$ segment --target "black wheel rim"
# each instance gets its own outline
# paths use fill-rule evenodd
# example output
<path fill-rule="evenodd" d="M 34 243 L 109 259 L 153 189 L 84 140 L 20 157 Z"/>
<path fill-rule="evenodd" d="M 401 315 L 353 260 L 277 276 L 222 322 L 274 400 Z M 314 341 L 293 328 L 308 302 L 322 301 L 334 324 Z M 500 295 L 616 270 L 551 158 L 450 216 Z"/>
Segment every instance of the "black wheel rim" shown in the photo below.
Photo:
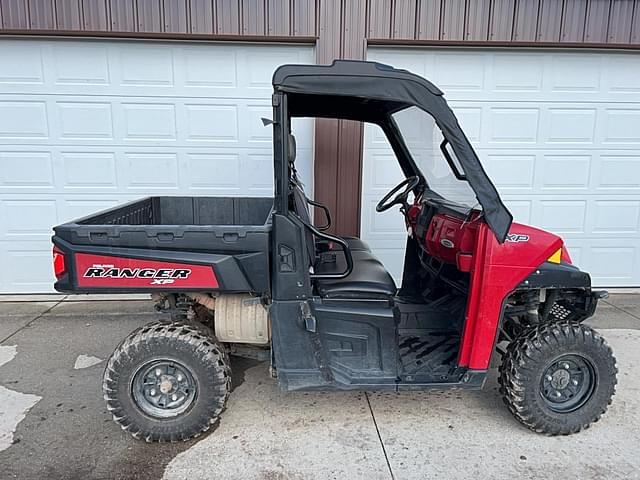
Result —
<path fill-rule="evenodd" d="M 597 381 L 595 370 L 589 360 L 579 355 L 569 354 L 555 359 L 544 372 L 540 384 L 540 394 L 546 405 L 553 411 L 559 413 L 569 413 L 582 407 L 591 397 L 595 389 Z"/>
<path fill-rule="evenodd" d="M 174 417 L 183 413 L 193 404 L 197 394 L 197 384 L 189 369 L 178 362 L 167 359 L 160 359 L 148 362 L 138 369 L 133 379 L 132 386 L 132 393 L 134 401 L 143 412 L 152 417 L 162 419 Z"/>

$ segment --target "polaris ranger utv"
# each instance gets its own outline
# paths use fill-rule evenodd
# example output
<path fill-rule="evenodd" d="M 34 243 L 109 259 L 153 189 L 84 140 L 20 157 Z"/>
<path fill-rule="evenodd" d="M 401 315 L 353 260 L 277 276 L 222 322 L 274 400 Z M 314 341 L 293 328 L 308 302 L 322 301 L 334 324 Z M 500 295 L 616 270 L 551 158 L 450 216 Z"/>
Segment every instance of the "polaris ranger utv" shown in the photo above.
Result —
<path fill-rule="evenodd" d="M 589 426 L 605 412 L 615 390 L 617 369 L 612 350 L 599 334 L 581 323 L 594 313 L 598 299 L 607 294 L 591 290 L 590 276 L 573 266 L 561 237 L 514 222 L 440 91 L 427 80 L 406 71 L 371 62 L 336 61 L 330 66 L 284 65 L 273 75 L 273 127 L 275 198 L 183 197 L 150 197 L 55 227 L 54 244 L 55 289 L 70 293 L 151 293 L 161 319 L 135 331 L 118 346 L 104 370 L 104 396 L 115 421 L 133 436 L 148 441 L 173 441 L 191 439 L 208 430 L 223 411 L 231 387 L 229 354 L 269 360 L 272 374 L 283 390 L 411 390 L 433 388 L 483 388 L 494 350 L 502 355 L 499 378 L 503 399 L 516 418 L 531 430 L 551 435 L 571 434 Z M 398 206 L 408 231 L 402 281 L 400 287 L 362 239 L 330 234 L 331 216 L 328 208 L 308 198 L 296 173 L 296 143 L 290 128 L 292 117 L 336 118 L 367 122 L 380 126 L 406 179 L 379 200 L 377 213 Z M 311 206 L 324 225 L 312 223 Z"/>

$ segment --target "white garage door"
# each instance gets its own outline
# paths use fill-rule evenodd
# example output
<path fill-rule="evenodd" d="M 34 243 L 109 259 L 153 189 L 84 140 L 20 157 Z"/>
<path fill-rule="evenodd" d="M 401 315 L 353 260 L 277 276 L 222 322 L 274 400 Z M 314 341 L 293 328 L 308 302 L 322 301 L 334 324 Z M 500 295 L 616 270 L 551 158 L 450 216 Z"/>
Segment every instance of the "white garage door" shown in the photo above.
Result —
<path fill-rule="evenodd" d="M 575 264 L 592 273 L 594 284 L 602 286 L 640 286 L 640 55 L 632 53 L 529 51 L 482 51 L 372 48 L 368 53 L 368 59 L 407 69 L 429 79 L 442 89 L 485 167 L 517 221 L 541 227 L 559 234 L 565 239 Z M 380 131 L 369 125 L 365 130 L 362 218 L 362 233 L 397 279 L 401 276 L 405 235 L 402 220 L 397 212 L 376 215 L 374 207 L 381 196 L 401 179 L 400 172 Z"/>
<path fill-rule="evenodd" d="M 282 63 L 314 63 L 313 47 L 306 46 L 100 41 L 32 40 L 2 40 L 0 50 L 0 292 L 51 292 L 53 279 L 50 248 L 51 226 L 133 199 L 149 195 L 208 195 L 267 196 L 273 195 L 271 129 L 263 127 L 260 117 L 271 117 L 271 77 L 275 68 Z M 313 123 L 304 120 L 295 125 L 299 148 L 299 164 L 307 184 L 311 185 Z"/>

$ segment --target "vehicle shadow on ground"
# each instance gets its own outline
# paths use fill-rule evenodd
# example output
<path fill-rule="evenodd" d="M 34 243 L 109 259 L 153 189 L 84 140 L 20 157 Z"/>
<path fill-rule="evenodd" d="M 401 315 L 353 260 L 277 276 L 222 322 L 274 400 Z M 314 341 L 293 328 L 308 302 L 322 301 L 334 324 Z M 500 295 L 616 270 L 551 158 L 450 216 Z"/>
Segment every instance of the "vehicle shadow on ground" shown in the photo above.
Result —
<path fill-rule="evenodd" d="M 230 356 L 231 367 L 232 375 L 232 384 L 231 393 L 233 391 L 244 383 L 246 379 L 246 371 L 265 362 L 257 360 L 245 358 L 234 356 Z"/>

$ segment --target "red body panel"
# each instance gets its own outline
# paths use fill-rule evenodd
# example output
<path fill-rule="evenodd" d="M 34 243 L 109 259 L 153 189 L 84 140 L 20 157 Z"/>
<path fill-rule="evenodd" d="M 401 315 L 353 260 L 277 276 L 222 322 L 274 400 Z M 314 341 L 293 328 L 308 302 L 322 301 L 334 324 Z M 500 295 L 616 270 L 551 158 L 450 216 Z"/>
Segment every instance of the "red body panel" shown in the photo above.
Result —
<path fill-rule="evenodd" d="M 466 222 L 459 218 L 445 214 L 436 214 L 431 220 L 425 237 L 418 240 L 429 255 L 443 262 L 456 265 L 459 271 L 470 272 L 469 294 L 458 365 L 481 370 L 488 368 L 494 344 L 505 298 L 533 271 L 561 247 L 564 261 L 571 261 L 561 238 L 548 232 L 513 222 L 505 242 L 500 245 L 486 223 L 477 221 L 477 215 Z M 415 231 L 421 205 L 413 204 L 405 220 L 407 225 Z"/>
<path fill-rule="evenodd" d="M 75 257 L 76 261 L 77 285 L 83 287 L 125 288 L 129 287 L 144 288 L 174 288 L 181 287 L 218 289 L 219 283 L 211 266 L 148 260 L 78 253 Z"/>
<path fill-rule="evenodd" d="M 486 224 L 480 223 L 478 230 L 471 271 L 470 294 L 468 299 L 465 323 L 458 363 L 462 366 L 467 366 L 472 369 L 487 369 L 493 349 L 504 299 L 531 273 L 563 245 L 561 238 L 548 232 L 513 222 L 507 240 L 500 245 Z"/>

